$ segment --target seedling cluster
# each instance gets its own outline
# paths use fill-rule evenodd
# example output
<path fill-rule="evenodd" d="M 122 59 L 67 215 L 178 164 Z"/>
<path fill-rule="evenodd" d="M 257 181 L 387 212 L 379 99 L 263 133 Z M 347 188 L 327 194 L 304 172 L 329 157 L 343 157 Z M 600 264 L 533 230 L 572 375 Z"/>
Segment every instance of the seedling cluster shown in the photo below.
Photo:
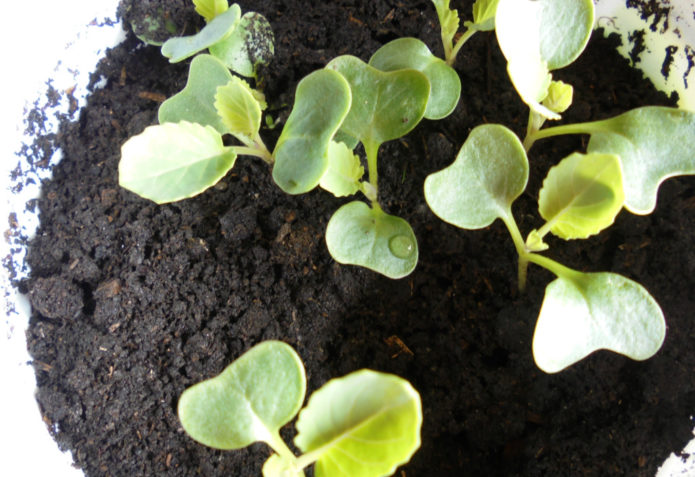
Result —
<path fill-rule="evenodd" d="M 668 177 L 695 173 L 695 113 L 672 108 L 642 107 L 605 120 L 543 128 L 547 120 L 556 120 L 572 104 L 573 86 L 552 79 L 552 72 L 573 62 L 585 50 L 595 20 L 592 0 L 476 0 L 472 20 L 458 37 L 459 15 L 446 0 L 432 0 L 440 22 L 444 59 L 438 58 L 418 38 L 400 38 L 381 47 L 367 62 L 350 55 L 340 56 L 298 82 L 293 107 L 272 153 L 259 136 L 266 97 L 238 75 L 257 80 L 258 66 L 267 62 L 273 53 L 273 34 L 264 17 L 227 5 L 225 0 L 197 0 L 196 8 L 208 25 L 192 37 L 169 39 L 161 51 L 174 62 L 192 57 L 187 87 L 159 107 L 159 123 L 123 144 L 120 172 L 121 185 L 160 204 L 193 196 L 212 186 L 232 168 L 238 155 L 257 156 L 271 165 L 274 182 L 287 194 L 303 194 L 319 187 L 339 197 L 362 194 L 367 201 L 354 200 L 338 208 L 327 225 L 326 241 L 329 252 L 340 263 L 362 266 L 394 279 L 410 274 L 419 260 L 416 236 L 406 220 L 386 213 L 380 205 L 378 170 L 380 146 L 408 134 L 424 118 L 441 121 L 455 109 L 462 89 L 459 77 L 452 67 L 463 44 L 478 31 L 495 31 L 512 84 L 530 111 L 524 140 L 502 125 L 488 124 L 473 128 L 452 165 L 427 177 L 424 194 L 431 210 L 444 221 L 465 229 L 481 229 L 500 219 L 506 224 L 518 254 L 519 289 L 524 289 L 530 262 L 550 270 L 558 277 L 547 286 L 533 340 L 535 363 L 546 372 L 557 372 L 602 348 L 639 360 L 654 356 L 664 341 L 666 326 L 661 308 L 642 285 L 611 272 L 586 273 L 574 270 L 542 254 L 549 247 L 545 240 L 549 233 L 565 240 L 588 238 L 610 226 L 623 208 L 638 215 L 654 211 L 659 184 Z M 277 430 L 294 417 L 304 399 L 305 377 L 300 361 L 288 346 L 273 342 L 253 348 L 218 377 L 195 386 L 184 393 L 179 408 L 184 427 L 195 439 L 217 448 L 236 449 L 257 441 L 267 442 L 275 452 L 264 467 L 264 476 L 302 476 L 304 467 L 316 462 L 315 475 L 383 476 L 408 459 L 419 443 L 420 410 L 416 392 L 400 379 L 364 370 L 330 382 L 316 393 L 298 419 L 296 446 L 306 454 L 296 458 L 279 438 Z M 590 134 L 586 152 L 574 152 L 549 170 L 538 199 L 539 214 L 546 222 L 523 238 L 512 212 L 512 204 L 526 189 L 529 173 L 528 152 L 537 140 L 563 134 Z M 386 420 L 373 417 L 384 410 L 381 395 L 404 406 Z M 365 468 L 340 456 L 343 452 L 373 457 Z M 399 435 L 409 436 L 393 446 L 383 444 Z M 346 414 L 340 407 L 348 400 L 353 411 Z M 226 145 L 225 136 L 235 137 L 237 145 Z M 357 428 L 359 422 L 381 423 Z M 356 155 L 360 143 L 366 158 Z M 338 461 L 347 474 L 332 467 Z"/>

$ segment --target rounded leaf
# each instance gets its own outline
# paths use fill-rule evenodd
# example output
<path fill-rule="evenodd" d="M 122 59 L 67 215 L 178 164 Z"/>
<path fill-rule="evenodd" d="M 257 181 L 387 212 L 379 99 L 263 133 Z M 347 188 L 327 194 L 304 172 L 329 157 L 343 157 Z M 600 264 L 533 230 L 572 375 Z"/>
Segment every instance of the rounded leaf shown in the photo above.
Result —
<path fill-rule="evenodd" d="M 666 327 L 662 311 L 652 296 L 639 284 L 620 275 L 609 273 L 593 273 L 585 274 L 577 272 L 575 277 L 567 278 L 558 278 L 548 285 L 536 327 L 533 342 L 533 354 L 538 367 L 548 373 L 557 372 L 579 361 L 596 350 L 605 349 L 619 353 L 636 360 L 647 360 L 659 350 L 664 340 Z"/>
<path fill-rule="evenodd" d="M 370 66 L 354 56 L 345 55 L 334 59 L 325 68 L 336 71 L 348 81 L 352 95 L 352 103 L 348 114 L 341 127 L 342 132 L 365 143 L 370 143 L 377 146 L 389 140 L 400 138 L 412 130 L 420 121 L 424 115 L 430 93 L 430 81 L 421 73 L 413 69 L 384 72 Z"/>
<path fill-rule="evenodd" d="M 298 85 L 295 96 L 295 103 L 276 145 L 273 155 L 275 160 L 273 171 L 273 178 L 280 188 L 287 193 L 292 194 L 305 193 L 317 186 L 328 167 L 328 150 L 331 140 L 338 130 L 350 108 L 351 96 L 349 84 L 340 74 L 329 70 L 318 70 L 303 78 Z"/>
<path fill-rule="evenodd" d="M 509 213 L 512 202 L 525 190 L 528 178 L 528 162 L 524 148 L 515 134 L 504 126 L 489 124 L 474 128 L 459 152 L 454 163 L 442 170 L 428 176 L 425 182 L 425 198 L 432 211 L 443 220 L 459 227 L 469 229 L 478 229 L 490 225 L 495 219 L 504 217 Z"/>
<path fill-rule="evenodd" d="M 411 273 L 417 264 L 418 255 L 417 240 L 409 224 L 403 219 L 384 213 L 381 209 L 371 208 L 362 201 L 354 201 L 344 205 L 335 212 L 328 223 L 326 233 L 326 242 L 330 253 L 337 262 L 344 264 L 358 265 L 380 273 L 390 278 L 401 278 Z"/>
<path fill-rule="evenodd" d="M 259 65 L 267 65 L 274 55 L 274 35 L 271 26 L 264 16 L 255 12 L 249 12 L 244 14 L 235 29 L 227 38 L 210 46 L 210 53 L 220 59 L 230 70 L 247 77 L 256 77 L 256 72 Z"/>
<path fill-rule="evenodd" d="M 624 198 L 621 167 L 619 157 L 611 154 L 585 154 L 575 153 L 564 159 L 557 165 L 550 169 L 539 195 L 539 213 L 549 223 L 545 226 L 554 234 L 566 240 L 588 237 L 598 233 L 612 224 L 623 206 Z"/>
<path fill-rule="evenodd" d="M 217 59 L 209 55 L 203 54 L 197 56 L 191 61 L 187 83 L 183 90 L 161 104 L 158 113 L 158 119 L 160 123 L 186 121 L 214 127 L 221 135 L 228 132 L 223 120 L 218 114 L 214 105 L 217 88 L 226 84 L 233 78 L 228 69 Z"/>
<path fill-rule="evenodd" d="M 408 382 L 396 376 L 369 370 L 362 370 L 330 381 L 312 395 L 306 407 L 300 414 L 296 425 L 298 432 L 294 444 L 304 452 L 317 452 L 319 456 L 315 466 L 315 477 L 377 477 L 391 475 L 399 465 L 408 461 L 420 445 L 420 431 L 422 423 L 421 401 L 418 393 Z"/>
<path fill-rule="evenodd" d="M 224 12 L 220 14 L 213 19 L 201 30 L 197 34 L 189 36 L 171 38 L 164 43 L 161 49 L 162 55 L 168 58 L 172 64 L 184 60 L 226 38 L 233 32 L 241 16 L 241 9 L 237 4 L 233 4 Z"/>
<path fill-rule="evenodd" d="M 148 127 L 139 135 L 131 137 L 122 147 L 119 168 L 119 182 L 121 186 L 143 197 L 160 204 L 179 200 L 195 196 L 218 182 L 233 166 L 237 157 L 232 148 L 224 146 L 221 135 L 212 127 L 182 121 L 178 123 L 168 123 Z"/>
<path fill-rule="evenodd" d="M 441 119 L 449 115 L 454 109 L 458 103 L 461 89 L 460 79 L 456 71 L 439 58 L 433 55 L 429 49 L 421 40 L 414 38 L 400 38 L 386 44 L 376 51 L 369 61 L 369 65 L 382 71 L 394 71 L 404 69 L 414 69 L 425 75 L 430 83 L 430 93 L 425 112 L 424 117 L 430 119 Z"/>
<path fill-rule="evenodd" d="M 277 431 L 294 417 L 303 404 L 306 388 L 306 379 L 303 364 L 294 350 L 287 344 L 277 341 L 266 341 L 252 348 L 232 363 L 218 376 L 199 383 L 185 390 L 178 403 L 178 415 L 184 429 L 193 439 L 205 445 L 220 449 L 239 449 L 258 441 L 268 442 Z"/>

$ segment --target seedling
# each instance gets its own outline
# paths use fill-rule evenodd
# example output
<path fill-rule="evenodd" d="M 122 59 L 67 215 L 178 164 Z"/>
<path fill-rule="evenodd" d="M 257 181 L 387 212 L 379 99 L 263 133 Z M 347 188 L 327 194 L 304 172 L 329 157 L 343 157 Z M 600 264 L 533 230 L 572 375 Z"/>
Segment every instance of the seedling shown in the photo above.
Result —
<path fill-rule="evenodd" d="M 608 349 L 638 360 L 648 359 L 658 351 L 665 337 L 665 323 L 661 309 L 644 287 L 626 277 L 613 273 L 584 273 L 569 268 L 541 254 L 549 248 L 543 239 L 549 232 L 566 240 L 589 237 L 610 226 L 623 206 L 634 213 L 647 214 L 654 210 L 659 183 L 668 177 L 695 173 L 695 113 L 662 107 L 643 107 L 610 119 L 583 124 L 562 126 L 535 132 L 533 139 L 568 133 L 591 133 L 587 154 L 573 153 L 549 171 L 539 195 L 539 213 L 547 222 L 523 239 L 512 213 L 512 204 L 526 188 L 528 177 L 528 161 L 524 147 L 512 132 L 500 125 L 482 125 L 473 130 L 452 165 L 428 177 L 425 182 L 425 197 L 432 211 L 443 220 L 464 229 L 478 229 L 486 227 L 499 218 L 503 221 L 509 231 L 519 256 L 518 276 L 520 289 L 524 290 L 528 263 L 534 263 L 554 273 L 558 278 L 548 285 L 534 335 L 533 352 L 537 365 L 546 372 L 558 372 L 599 349 Z"/>
<path fill-rule="evenodd" d="M 263 465 L 263 476 L 268 477 L 304 477 L 304 469 L 314 464 L 314 476 L 319 477 L 375 477 L 391 475 L 399 465 L 406 463 L 419 447 L 422 414 L 419 394 L 408 382 L 394 375 L 368 370 L 360 370 L 330 381 L 312 395 L 306 407 L 298 415 L 294 445 L 304 453 L 297 458 L 280 436 L 279 430 L 297 415 L 305 399 L 306 387 L 305 371 L 300 358 L 290 346 L 278 341 L 266 341 L 252 348 L 227 367 L 220 375 L 197 384 L 184 391 L 178 403 L 178 414 L 184 430 L 195 440 L 210 447 L 226 450 L 242 449 L 255 442 L 266 442 L 274 452 Z"/>

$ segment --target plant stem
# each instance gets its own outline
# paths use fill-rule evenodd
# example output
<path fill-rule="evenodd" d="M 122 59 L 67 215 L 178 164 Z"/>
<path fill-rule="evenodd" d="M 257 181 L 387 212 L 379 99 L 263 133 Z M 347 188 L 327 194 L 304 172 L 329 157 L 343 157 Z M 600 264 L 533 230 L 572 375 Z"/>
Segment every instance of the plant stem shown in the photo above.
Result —
<path fill-rule="evenodd" d="M 583 274 L 563 265 L 556 261 L 542 255 L 535 253 L 527 253 L 527 260 L 548 270 L 560 278 L 564 278 L 569 280 L 576 281 Z"/>
<path fill-rule="evenodd" d="M 541 115 L 537 113 L 532 110 L 529 110 L 529 115 L 526 135 L 523 142 L 523 145 L 527 153 L 528 152 L 535 140 L 531 139 L 540 129 L 545 122 L 545 118 Z"/>
<path fill-rule="evenodd" d="M 477 30 L 469 28 L 460 36 L 455 45 L 449 52 L 445 52 L 446 63 L 452 67 L 456 59 L 458 53 L 462 47 L 472 36 Z"/>
<path fill-rule="evenodd" d="M 378 202 L 378 177 L 377 160 L 378 150 L 380 145 L 370 141 L 364 141 L 364 146 L 367 159 L 369 182 L 373 189 L 373 194 L 374 198 L 369 197 L 373 208 L 375 207 L 380 209 Z"/>
<path fill-rule="evenodd" d="M 286 459 L 291 460 L 296 462 L 297 458 L 282 439 L 277 431 L 271 433 L 264 441 L 272 448 L 275 453 Z"/>
<path fill-rule="evenodd" d="M 263 148 L 256 146 L 257 147 L 241 146 L 233 146 L 234 152 L 238 155 L 247 155 L 261 158 L 264 161 L 269 164 L 273 164 L 274 160 L 272 156 L 267 149 L 263 145 Z"/>
<path fill-rule="evenodd" d="M 520 292 L 525 291 L 528 265 L 528 256 L 530 253 L 527 249 L 523 238 L 520 232 L 517 224 L 510 210 L 509 210 L 501 217 L 511 235 L 511 236 L 518 254 L 518 287 Z"/>
<path fill-rule="evenodd" d="M 596 132 L 600 132 L 602 129 L 601 125 L 604 121 L 596 121 L 590 122 L 572 124 L 560 125 L 538 130 L 532 133 L 527 135 L 524 141 L 524 147 L 528 151 L 537 140 L 565 134 L 590 134 Z"/>

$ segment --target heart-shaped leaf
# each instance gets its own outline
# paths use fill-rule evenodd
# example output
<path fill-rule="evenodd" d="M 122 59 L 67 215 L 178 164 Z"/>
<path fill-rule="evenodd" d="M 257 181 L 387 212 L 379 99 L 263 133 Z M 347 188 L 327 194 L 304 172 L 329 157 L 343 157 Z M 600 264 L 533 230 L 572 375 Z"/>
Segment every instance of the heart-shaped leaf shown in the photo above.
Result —
<path fill-rule="evenodd" d="M 241 15 L 241 9 L 237 4 L 233 4 L 224 12 L 217 16 L 195 35 L 172 38 L 166 41 L 161 48 L 162 55 L 168 58 L 171 63 L 179 62 L 221 41 L 229 36 L 236 27 Z"/>
<path fill-rule="evenodd" d="M 242 137 L 243 143 L 253 139 L 258 135 L 260 127 L 262 115 L 262 105 L 255 96 L 253 91 L 245 81 L 235 76 L 230 82 L 225 85 L 218 88 L 216 93 L 214 106 L 227 131 L 237 137 Z"/>
<path fill-rule="evenodd" d="M 221 449 L 240 449 L 258 441 L 268 442 L 274 440 L 279 429 L 294 417 L 302 405 L 306 389 L 306 379 L 303 364 L 293 349 L 285 343 L 274 341 L 266 341 L 252 348 L 231 364 L 219 375 L 186 389 L 179 400 L 178 411 L 179 418 L 186 432 L 195 440 L 210 447 Z"/>
<path fill-rule="evenodd" d="M 214 106 L 216 92 L 218 87 L 225 85 L 232 80 L 232 76 L 228 69 L 217 59 L 209 55 L 202 54 L 197 56 L 191 61 L 187 83 L 184 89 L 161 104 L 158 113 L 158 117 L 160 124 L 171 122 L 187 121 L 214 127 L 221 135 L 229 132 Z"/>
<path fill-rule="evenodd" d="M 305 453 L 319 453 L 314 472 L 317 477 L 375 477 L 391 475 L 400 464 L 407 462 L 420 445 L 420 430 L 422 422 L 421 404 L 419 395 L 408 382 L 396 376 L 369 370 L 361 370 L 338 379 L 331 380 L 311 396 L 307 406 L 300 414 L 296 425 L 298 432 L 294 443 Z"/>
<path fill-rule="evenodd" d="M 409 224 L 401 218 L 386 214 L 379 207 L 371 208 L 363 202 L 354 201 L 344 205 L 335 212 L 328 223 L 326 233 L 326 241 L 330 254 L 338 263 L 357 265 L 376 271 L 390 278 L 401 278 L 411 273 L 417 264 L 418 255 L 417 240 Z"/>
<path fill-rule="evenodd" d="M 533 347 L 534 358 L 539 368 L 549 373 L 557 372 L 579 361 L 596 350 L 608 349 L 636 360 L 645 360 L 654 355 L 662 345 L 665 335 L 665 323 L 662 311 L 652 296 L 639 284 L 622 276 L 611 273 L 593 273 L 585 274 L 576 272 L 572 277 L 560 277 L 548 285 L 534 334 Z"/>
<path fill-rule="evenodd" d="M 241 75 L 248 77 L 256 77 L 256 71 L 260 65 L 267 65 L 274 55 L 274 35 L 271 26 L 264 16 L 255 12 L 246 12 L 241 18 L 233 32 L 226 38 L 209 47 L 210 53 L 220 59 L 228 68 Z"/>
<path fill-rule="evenodd" d="M 356 193 L 360 187 L 360 180 L 364 173 L 364 169 L 358 157 L 344 144 L 331 141 L 328 152 L 329 165 L 320 182 L 320 186 L 337 197 L 352 195 Z"/>
<path fill-rule="evenodd" d="M 658 187 L 666 179 L 673 176 L 695 174 L 695 112 L 684 111 L 673 108 L 650 106 L 632 110 L 613 118 L 575 126 L 582 131 L 592 133 L 587 149 L 590 153 L 606 153 L 619 155 L 622 164 L 625 195 L 625 208 L 636 214 L 650 214 L 656 206 Z"/>
<path fill-rule="evenodd" d="M 369 65 L 382 71 L 394 71 L 404 69 L 414 69 L 424 74 L 430 82 L 430 94 L 424 115 L 427 119 L 441 119 L 449 115 L 457 105 L 460 96 L 461 86 L 460 79 L 456 71 L 439 58 L 433 55 L 423 42 L 415 38 L 400 38 L 386 44 L 376 51 L 369 61 Z"/>
<path fill-rule="evenodd" d="M 349 111 L 352 97 L 349 85 L 342 75 L 332 70 L 318 70 L 303 78 L 298 85 L 295 96 L 295 103 L 276 145 L 273 155 L 275 160 L 273 171 L 273 178 L 280 188 L 287 193 L 292 194 L 305 193 L 317 186 L 328 167 L 327 153 L 331 140 L 339 128 Z"/>
<path fill-rule="evenodd" d="M 425 182 L 425 198 L 432 211 L 443 220 L 459 227 L 469 229 L 478 229 L 490 225 L 495 219 L 508 217 L 511 213 L 511 204 L 525 189 L 528 178 L 528 161 L 523 147 L 516 135 L 504 126 L 491 124 L 479 126 L 473 129 L 458 154 L 454 163 L 442 170 L 428 176 Z"/>
<path fill-rule="evenodd" d="M 549 230 L 555 235 L 567 240 L 581 238 L 586 238 L 599 232 L 612 224 L 623 206 L 624 198 L 621 165 L 618 156 L 610 154 L 585 154 L 574 153 L 563 160 L 549 171 L 539 195 L 539 213 L 548 222 L 541 230 Z"/>
<path fill-rule="evenodd" d="M 325 68 L 339 72 L 349 83 L 352 94 L 352 102 L 350 110 L 341 127 L 341 131 L 367 144 L 377 146 L 386 141 L 402 137 L 414 128 L 423 117 L 430 93 L 430 83 L 426 76 L 416 70 L 404 70 L 384 72 L 370 66 L 354 56 L 345 55 L 334 59 Z"/>
<path fill-rule="evenodd" d="M 122 155 L 119 165 L 119 182 L 121 186 L 143 197 L 160 204 L 179 200 L 197 195 L 218 182 L 234 165 L 237 156 L 232 148 L 224 146 L 221 135 L 212 127 L 182 121 L 147 127 L 140 135 L 131 137 L 122 147 Z"/>

